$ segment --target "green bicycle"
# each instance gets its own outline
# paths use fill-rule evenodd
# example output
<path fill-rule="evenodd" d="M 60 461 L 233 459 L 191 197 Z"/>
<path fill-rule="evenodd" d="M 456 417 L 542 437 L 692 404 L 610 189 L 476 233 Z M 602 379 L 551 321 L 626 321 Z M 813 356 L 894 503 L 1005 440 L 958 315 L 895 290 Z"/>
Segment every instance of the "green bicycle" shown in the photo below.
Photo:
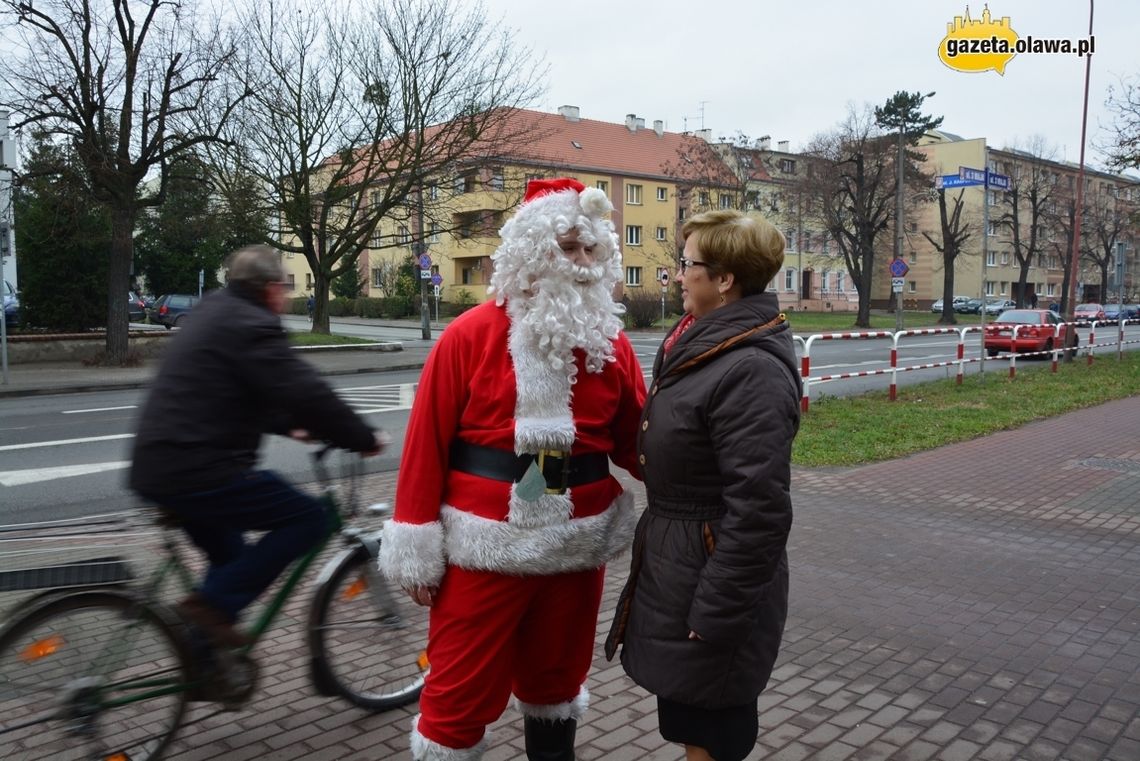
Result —
<path fill-rule="evenodd" d="M 308 608 L 307 643 L 310 679 L 319 695 L 338 696 L 375 713 L 403 706 L 418 700 L 428 666 L 423 650 L 427 632 L 427 609 L 415 605 L 379 573 L 376 563 L 380 537 L 346 523 L 355 517 L 355 485 L 360 473 L 359 460 L 354 460 L 347 500 L 338 496 L 323 460 L 328 447 L 314 454 L 314 464 L 333 523 L 323 543 L 297 561 L 248 631 L 252 643 L 237 650 L 212 649 L 160 599 L 169 588 L 188 589 L 194 578 L 179 549 L 180 528 L 162 521 L 164 554 L 155 571 L 136 587 L 103 587 L 46 594 L 21 607 L 0 632 L 0 757 L 12 761 L 84 759 L 88 761 L 146 761 L 160 758 L 182 726 L 188 702 L 212 702 L 227 710 L 238 710 L 256 690 L 257 667 L 250 655 L 332 536 L 339 533 L 346 546 L 320 570 Z"/>

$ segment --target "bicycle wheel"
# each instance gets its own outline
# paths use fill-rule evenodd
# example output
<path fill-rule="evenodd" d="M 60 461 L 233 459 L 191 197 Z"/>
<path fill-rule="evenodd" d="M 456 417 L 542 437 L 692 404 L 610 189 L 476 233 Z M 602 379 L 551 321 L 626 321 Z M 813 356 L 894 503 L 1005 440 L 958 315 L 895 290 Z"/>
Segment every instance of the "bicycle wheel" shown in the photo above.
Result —
<path fill-rule="evenodd" d="M 322 694 L 341 696 L 356 705 L 378 712 L 406 705 L 417 700 L 422 689 L 427 668 L 424 652 L 427 640 L 428 609 L 414 604 L 400 589 L 386 582 L 375 566 L 375 560 L 365 547 L 359 546 L 341 555 L 316 591 L 310 611 L 309 642 L 313 683 Z"/>
<path fill-rule="evenodd" d="M 47 599 L 0 630 L 0 755 L 8 761 L 71 760 L 140 761 L 159 758 L 179 727 L 186 705 L 189 662 L 183 641 L 175 633 L 170 613 L 139 603 L 125 592 L 91 591 Z"/>

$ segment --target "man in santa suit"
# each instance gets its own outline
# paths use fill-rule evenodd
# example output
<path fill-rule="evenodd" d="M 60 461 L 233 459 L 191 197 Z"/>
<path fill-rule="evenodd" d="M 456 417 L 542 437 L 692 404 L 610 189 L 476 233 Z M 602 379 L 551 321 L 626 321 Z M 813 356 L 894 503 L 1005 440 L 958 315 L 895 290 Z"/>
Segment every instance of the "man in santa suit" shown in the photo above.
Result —
<path fill-rule="evenodd" d="M 461 315 L 444 330 L 424 367 L 409 422 L 397 487 L 394 519 L 384 526 L 379 568 L 431 611 L 427 652 L 430 668 L 410 737 L 413 757 L 423 761 L 480 759 L 487 725 L 498 719 L 512 696 L 524 717 L 526 752 L 531 761 L 572 761 L 576 722 L 589 702 L 584 682 L 591 662 L 605 563 L 628 549 L 635 523 L 632 500 L 609 471 L 609 461 L 636 474 L 636 439 L 645 390 L 641 368 L 621 326 L 622 307 L 611 296 L 623 273 L 614 225 L 603 216 L 613 209 L 603 192 L 567 178 L 528 182 L 523 205 L 502 230 L 490 287 L 496 298 Z"/>

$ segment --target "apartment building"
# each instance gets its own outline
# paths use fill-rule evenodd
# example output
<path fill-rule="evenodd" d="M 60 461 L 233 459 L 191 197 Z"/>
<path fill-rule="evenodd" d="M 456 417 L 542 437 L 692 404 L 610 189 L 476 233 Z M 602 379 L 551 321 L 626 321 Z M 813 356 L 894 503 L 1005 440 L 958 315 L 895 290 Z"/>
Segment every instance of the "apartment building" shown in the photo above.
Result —
<path fill-rule="evenodd" d="M 443 301 L 476 302 L 486 301 L 491 272 L 491 257 L 499 243 L 498 232 L 522 198 L 526 180 L 567 175 L 606 192 L 615 207 L 611 217 L 622 244 L 626 294 L 645 292 L 659 293 L 661 272 L 672 274 L 679 252 L 679 227 L 702 199 L 713 205 L 727 204 L 730 184 L 726 170 L 706 141 L 694 135 L 666 131 L 661 120 L 647 127 L 644 119 L 630 113 L 621 124 L 582 118 L 576 106 L 562 106 L 556 114 L 521 109 L 509 117 L 519 122 L 506 132 L 526 136 L 497 145 L 457 163 L 453 172 L 422 188 L 406 213 L 383 220 L 358 260 L 367 296 L 385 296 L 399 266 L 411 256 L 428 258 Z M 313 282 L 305 260 L 298 256 L 285 262 L 298 289 Z"/>

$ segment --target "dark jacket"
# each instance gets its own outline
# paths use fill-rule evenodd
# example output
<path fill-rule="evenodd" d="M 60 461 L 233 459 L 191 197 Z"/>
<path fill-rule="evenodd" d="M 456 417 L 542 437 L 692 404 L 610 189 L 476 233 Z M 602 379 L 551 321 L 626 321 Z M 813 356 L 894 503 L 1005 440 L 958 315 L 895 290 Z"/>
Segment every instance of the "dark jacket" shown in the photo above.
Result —
<path fill-rule="evenodd" d="M 128 485 L 147 497 L 203 491 L 223 485 L 255 466 L 262 433 L 286 433 L 292 428 L 301 428 L 342 448 L 358 451 L 370 450 L 375 440 L 371 428 L 344 403 L 307 363 L 292 350 L 278 316 L 245 289 L 234 284 L 205 298 L 187 318 L 186 325 L 168 346 L 140 417 Z"/>
<path fill-rule="evenodd" d="M 777 656 L 787 611 L 788 571 L 785 548 L 792 521 L 790 466 L 792 441 L 798 429 L 800 392 L 792 335 L 773 294 L 759 294 L 728 304 L 697 320 L 667 353 L 658 352 L 649 399 L 643 412 L 640 448 L 648 505 L 637 526 L 630 578 L 623 592 L 607 646 L 608 657 L 623 639 L 622 664 L 634 681 L 656 695 L 709 709 L 753 703 L 767 682 Z M 703 640 L 687 639 L 691 629 Z"/>

